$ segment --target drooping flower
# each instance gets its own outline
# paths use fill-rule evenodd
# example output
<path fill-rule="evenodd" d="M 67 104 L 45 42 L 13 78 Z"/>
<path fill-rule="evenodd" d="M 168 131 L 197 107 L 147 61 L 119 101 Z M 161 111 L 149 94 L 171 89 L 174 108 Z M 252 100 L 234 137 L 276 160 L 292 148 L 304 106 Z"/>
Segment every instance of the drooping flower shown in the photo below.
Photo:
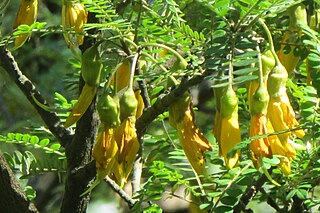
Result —
<path fill-rule="evenodd" d="M 295 150 L 290 143 L 289 144 L 287 140 L 285 143 L 281 143 L 278 136 L 276 135 L 269 135 L 268 138 L 270 145 L 271 150 L 273 155 L 278 155 L 279 157 L 280 162 L 278 166 L 282 172 L 286 175 L 289 175 L 291 172 L 291 168 L 290 164 L 294 159 L 296 155 L 296 151 Z M 270 134 L 274 132 L 273 127 L 270 122 L 267 123 L 268 133 L 270 133 Z"/>
<path fill-rule="evenodd" d="M 185 153 L 188 160 L 195 171 L 199 174 L 204 174 L 206 173 L 204 153 L 212 148 L 210 144 L 200 130 L 195 124 L 194 115 L 191 102 L 191 98 L 187 92 L 185 95 L 169 106 L 169 121 L 172 126 L 178 130 L 179 140 Z"/>
<path fill-rule="evenodd" d="M 13 27 L 15 30 L 18 26 L 22 25 L 26 25 L 30 26 L 34 23 L 36 22 L 38 10 L 38 0 L 21 0 L 20 6 Z M 14 49 L 16 49 L 20 47 L 30 38 L 31 34 L 25 33 L 23 34 L 18 35 L 15 39 L 15 44 Z"/>
<path fill-rule="evenodd" d="M 220 99 L 220 113 L 218 110 L 216 113 L 216 119 L 214 128 L 213 132 L 215 136 L 219 146 L 219 154 L 224 157 L 225 163 L 228 168 L 233 168 L 237 164 L 240 154 L 239 150 L 232 156 L 228 156 L 228 154 L 233 148 L 237 144 L 241 141 L 241 137 L 238 119 L 238 98 L 233 90 L 231 85 L 229 85 L 226 90 L 223 90 L 224 92 Z"/>
<path fill-rule="evenodd" d="M 299 125 L 299 123 L 296 119 L 295 117 L 295 113 L 292 107 L 288 97 L 286 93 L 276 98 L 271 98 L 270 101 L 268 108 L 268 116 L 270 120 L 275 131 L 279 131 L 288 130 L 292 128 L 294 128 Z M 282 142 L 284 142 L 288 141 L 289 135 L 290 137 L 291 132 L 285 132 L 287 133 L 282 133 L 278 135 L 278 136 Z M 291 131 L 298 137 L 303 138 L 305 134 L 303 130 L 300 129 L 298 130 Z"/>
<path fill-rule="evenodd" d="M 98 179 L 102 179 L 109 174 L 113 166 L 116 159 L 115 157 L 118 150 L 118 148 L 114 135 L 115 128 L 109 126 L 102 123 L 98 133 L 97 140 L 93 150 L 93 157 L 96 161 L 96 166 L 98 177 Z"/>
<path fill-rule="evenodd" d="M 116 181 L 121 187 L 123 187 L 132 169 L 134 162 L 136 158 L 136 154 L 138 153 L 140 145 L 138 140 L 135 125 L 135 117 L 131 116 L 123 120 L 119 127 L 117 128 L 115 133 L 115 137 L 118 147 L 118 151 L 116 156 L 116 160 L 112 169 L 113 174 Z"/>
<path fill-rule="evenodd" d="M 254 140 L 250 143 L 250 147 L 252 152 L 252 159 L 254 164 L 256 168 L 258 168 L 262 165 L 259 164 L 259 158 L 267 157 L 271 159 L 272 155 L 270 144 L 269 141 L 267 137 L 262 137 L 264 138 L 259 138 Z M 267 120 L 266 116 L 261 113 L 253 115 L 252 114 L 250 125 L 250 137 L 256 136 L 263 135 L 268 133 L 267 126 Z"/>
<path fill-rule="evenodd" d="M 295 118 L 295 113 L 289 100 L 286 90 L 286 83 L 288 75 L 286 70 L 284 66 L 279 62 L 272 72 L 269 77 L 268 84 L 268 92 L 270 96 L 270 101 L 269 101 L 267 117 L 270 119 L 272 125 L 275 131 L 283 131 L 288 130 L 295 127 L 299 125 L 299 122 Z M 279 139 L 283 143 L 287 142 L 291 134 L 291 132 L 285 132 L 278 135 Z M 305 134 L 303 130 L 297 130 L 292 132 L 300 138 L 303 138 Z"/>
<path fill-rule="evenodd" d="M 63 31 L 73 30 L 75 34 L 71 34 L 70 32 L 66 32 L 64 33 L 64 37 L 68 45 L 68 46 L 73 47 L 77 45 L 82 45 L 83 43 L 84 38 L 83 31 L 84 24 L 88 23 L 87 22 L 87 16 L 88 14 L 85 8 L 84 4 L 81 3 L 77 1 L 71 0 L 64 0 L 64 2 L 62 8 L 62 25 Z"/>

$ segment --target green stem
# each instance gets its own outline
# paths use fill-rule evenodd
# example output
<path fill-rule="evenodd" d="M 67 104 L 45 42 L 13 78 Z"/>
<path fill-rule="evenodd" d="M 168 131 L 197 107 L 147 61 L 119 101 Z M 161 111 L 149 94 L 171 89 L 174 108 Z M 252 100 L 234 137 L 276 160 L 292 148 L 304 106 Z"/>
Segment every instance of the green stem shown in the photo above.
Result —
<path fill-rule="evenodd" d="M 139 53 L 136 53 L 134 56 L 131 68 L 130 77 L 128 88 L 134 89 L 133 88 L 133 80 L 135 72 L 136 64 L 137 66 L 137 61 L 139 57 Z"/>
<path fill-rule="evenodd" d="M 185 61 L 185 60 L 178 52 L 171 48 L 165 45 L 156 43 L 146 43 L 148 44 L 143 44 L 143 46 L 154 46 L 162 48 L 167 50 L 177 57 L 180 61 Z"/>
<path fill-rule="evenodd" d="M 158 64 L 158 62 L 154 57 L 147 53 L 143 52 L 140 54 L 143 55 L 147 57 L 153 61 L 151 62 L 155 62 L 153 63 Z M 175 78 L 171 75 L 169 77 L 175 84 L 176 86 L 178 83 Z M 159 67 L 165 72 L 170 72 L 161 64 L 159 64 Z"/>
<path fill-rule="evenodd" d="M 259 46 L 257 44 L 257 50 L 259 54 L 258 55 L 259 72 L 259 87 L 263 85 L 264 83 L 264 79 L 262 78 L 264 78 L 263 74 L 262 63 L 261 54 Z"/>
<path fill-rule="evenodd" d="M 272 54 L 275 59 L 276 63 L 276 65 L 281 64 L 281 63 L 275 51 L 274 47 L 273 38 L 272 40 L 272 35 L 269 29 L 262 19 L 260 17 L 259 20 L 258 20 L 261 25 L 264 29 L 267 35 L 269 44 L 269 48 Z"/>
<path fill-rule="evenodd" d="M 133 46 L 134 46 L 135 49 L 138 49 L 139 47 L 136 43 L 127 38 L 123 38 L 124 41 L 129 43 Z"/>

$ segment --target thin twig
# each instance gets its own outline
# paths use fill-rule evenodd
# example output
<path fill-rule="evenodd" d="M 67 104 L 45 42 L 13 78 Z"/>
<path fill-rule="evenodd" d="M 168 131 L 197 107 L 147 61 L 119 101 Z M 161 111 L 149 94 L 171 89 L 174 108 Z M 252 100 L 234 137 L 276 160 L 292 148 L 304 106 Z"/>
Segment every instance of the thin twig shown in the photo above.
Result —
<path fill-rule="evenodd" d="M 135 204 L 136 201 L 131 198 L 122 188 L 111 179 L 107 176 L 104 180 L 124 201 L 128 204 L 131 209 Z"/>

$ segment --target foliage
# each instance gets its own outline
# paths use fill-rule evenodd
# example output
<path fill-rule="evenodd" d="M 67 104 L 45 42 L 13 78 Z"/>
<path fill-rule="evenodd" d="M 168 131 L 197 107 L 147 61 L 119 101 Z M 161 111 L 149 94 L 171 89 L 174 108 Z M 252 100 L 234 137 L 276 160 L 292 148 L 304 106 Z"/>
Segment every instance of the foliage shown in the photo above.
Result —
<path fill-rule="evenodd" d="M 320 28 L 307 25 L 300 25 L 301 35 L 293 45 L 281 40 L 288 28 L 288 9 L 302 2 L 307 8 L 309 22 L 312 15 L 317 14 L 315 23 L 319 23 L 319 1 L 269 0 L 243 0 L 235 1 L 227 0 L 205 1 L 170 0 L 136 1 L 83 0 L 87 11 L 93 15 L 80 34 L 85 36 L 85 46 L 98 41 L 103 67 L 97 93 L 98 98 L 105 92 L 118 99 L 123 94 L 117 91 L 115 82 L 117 65 L 123 62 L 136 63 L 133 88 L 142 90 L 146 108 L 136 124 L 141 149 L 138 156 L 143 158 L 142 183 L 132 197 L 135 202 L 132 208 L 132 212 L 159 212 L 164 211 L 163 197 L 177 198 L 208 212 L 230 212 L 242 205 L 246 208 L 247 203 L 243 203 L 250 187 L 266 175 L 266 181 L 250 198 L 254 204 L 266 203 L 278 211 L 294 211 L 295 203 L 299 200 L 304 210 L 319 208 L 320 200 L 318 191 L 320 170 L 319 149 L 320 128 L 319 118 L 320 68 Z M 32 81 L 39 85 L 38 89 L 48 101 L 48 105 L 37 103 L 45 112 L 55 112 L 63 123 L 76 103 L 83 80 L 81 76 L 81 48 L 69 48 L 64 44 L 62 27 L 58 21 L 61 4 L 56 2 L 53 6 L 43 2 L 43 8 L 39 10 L 39 14 L 45 14 L 45 8 L 53 7 L 53 19 L 49 20 L 43 15 L 32 25 L 22 25 L 11 31 L 1 24 L 4 16 L 0 17 L 0 46 L 12 48 L 15 37 L 25 33 L 32 33 L 32 39 L 14 53 L 21 68 Z M 1 86 L 0 90 L 8 94 L 0 94 L 0 103 L 11 115 L 17 114 L 13 121 L 22 121 L 19 125 L 9 119 L 0 122 L 0 147 L 4 152 L 7 162 L 14 171 L 21 174 L 20 179 L 25 179 L 45 173 L 56 172 L 64 181 L 67 171 L 67 160 L 65 149 L 43 124 L 28 104 L 28 100 L 22 100 L 21 106 L 28 106 L 26 112 L 19 115 L 19 106 L 14 106 L 18 101 L 13 98 L 21 95 L 16 88 Z M 286 84 L 287 92 L 300 124 L 293 129 L 258 135 L 250 137 L 249 84 L 259 79 L 259 58 L 261 53 L 270 48 L 268 37 L 258 19 L 264 20 L 272 34 L 276 50 L 279 51 L 283 45 L 288 53 L 293 52 L 299 61 L 294 72 L 290 74 Z M 186 85 L 187 89 L 198 94 L 192 96 L 195 106 L 191 106 L 197 119 L 196 123 L 209 141 L 213 149 L 204 153 L 207 173 L 199 174 L 193 169 L 180 143 L 178 131 L 171 122 L 167 107 L 174 101 L 165 102 L 171 93 L 177 101 L 185 94 L 181 85 Z M 242 141 L 229 152 L 228 157 L 240 150 L 241 154 L 237 167 L 227 168 L 219 154 L 219 141 L 215 139 L 211 131 L 214 123 L 217 101 L 213 98 L 202 100 L 200 95 L 205 96 L 214 90 L 223 88 L 231 83 L 238 98 L 239 119 Z M 250 145 L 252 141 L 280 134 L 303 128 L 307 134 L 301 139 L 295 136 L 291 138 L 297 152 L 295 159 L 291 163 L 291 173 L 285 176 L 278 167 L 281 163 L 282 155 L 276 155 L 262 159 L 260 168 L 255 167 L 251 161 Z M 0 14 L 12 12 L 11 1 L 0 2 Z M 39 195 L 30 188 L 26 187 L 26 192 L 30 201 Z M 201 82 L 210 82 L 209 90 L 205 90 Z M 150 124 L 146 121 L 152 112 L 155 117 Z M 139 121 L 146 122 L 143 130 L 138 128 Z M 0 79 L 12 83 L 4 74 Z M 183 188 L 183 194 L 175 194 L 179 188 Z M 70 128 L 71 133 L 75 133 L 75 125 Z M 66 32 L 77 34 L 71 28 Z M 6 123 L 14 123 L 6 129 Z M 43 60 L 34 60 L 41 55 Z M 51 50 L 59 54 L 54 55 Z"/>

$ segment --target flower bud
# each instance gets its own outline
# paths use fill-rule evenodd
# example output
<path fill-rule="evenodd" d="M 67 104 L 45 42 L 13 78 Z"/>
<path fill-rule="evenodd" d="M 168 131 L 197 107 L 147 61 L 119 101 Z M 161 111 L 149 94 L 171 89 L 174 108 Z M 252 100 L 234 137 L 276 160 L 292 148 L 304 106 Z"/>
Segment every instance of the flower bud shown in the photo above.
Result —
<path fill-rule="evenodd" d="M 103 94 L 100 98 L 98 102 L 98 111 L 100 118 L 101 121 L 105 123 L 108 127 L 115 127 L 119 125 L 120 124 L 119 111 L 119 105 L 117 102 L 117 100 L 114 100 L 111 96 L 107 94 Z"/>
<path fill-rule="evenodd" d="M 138 103 L 137 99 L 136 99 L 134 91 L 130 88 L 128 88 L 120 97 L 120 116 L 121 120 L 131 116 L 135 116 L 136 114 Z"/>
<path fill-rule="evenodd" d="M 98 46 L 99 44 L 98 43 L 94 45 L 85 50 L 85 51 L 82 56 L 81 74 L 85 82 L 89 85 L 93 87 L 97 87 L 99 85 L 100 81 L 100 76 L 103 66 L 101 62 L 100 54 L 98 50 Z"/>

